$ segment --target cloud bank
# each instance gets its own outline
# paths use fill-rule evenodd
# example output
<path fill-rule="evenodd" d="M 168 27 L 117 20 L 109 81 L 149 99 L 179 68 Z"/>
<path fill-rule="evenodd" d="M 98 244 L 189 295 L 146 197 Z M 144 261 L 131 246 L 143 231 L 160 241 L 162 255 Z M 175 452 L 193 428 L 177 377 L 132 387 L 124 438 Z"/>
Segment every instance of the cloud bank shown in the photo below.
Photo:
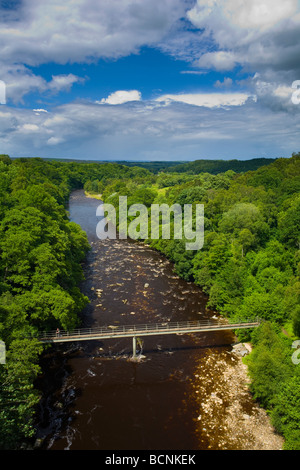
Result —
<path fill-rule="evenodd" d="M 5 106 L 0 107 L 0 147 L 15 156 L 34 156 L 110 160 L 130 159 L 135 160 L 166 160 L 208 158 L 236 158 L 244 159 L 263 156 L 270 157 L 288 156 L 298 147 L 300 124 L 295 125 L 295 116 L 285 113 L 285 125 L 289 132 L 282 126 L 282 113 L 275 113 L 250 99 L 243 104 L 230 107 L 222 106 L 215 108 L 203 106 L 190 106 L 183 102 L 172 100 L 167 106 L 165 102 L 153 101 L 149 102 L 135 101 L 124 103 L 117 106 L 106 103 L 69 103 L 48 112 L 35 112 L 31 110 L 11 110 Z"/>
<path fill-rule="evenodd" d="M 249 68 L 257 72 L 275 71 L 282 72 L 300 71 L 299 59 L 300 49 L 299 37 L 300 29 L 300 12 L 298 0 L 252 0 L 246 2 L 242 0 L 197 0 L 195 6 L 187 12 L 187 16 L 194 26 L 204 31 L 203 36 L 209 36 L 209 45 L 216 47 L 214 51 L 203 51 L 197 61 L 197 66 L 205 68 L 213 68 L 217 70 L 231 70 L 238 65 Z"/>
<path fill-rule="evenodd" d="M 244 104 L 250 96 L 244 93 L 200 93 L 196 94 L 180 94 L 176 95 L 168 94 L 160 97 L 155 101 L 168 103 L 171 101 L 176 101 L 196 106 L 202 106 L 210 108 L 217 108 L 223 106 L 240 106 Z"/>
<path fill-rule="evenodd" d="M 48 1 L 25 0 L 11 3 L 11 8 L 0 6 L 0 60 L 1 78 L 7 85 L 6 94 L 9 105 L 0 105 L 0 139 L 1 151 L 16 156 L 42 156 L 97 159 L 140 159 L 249 158 L 257 156 L 286 156 L 299 149 L 299 107 L 292 103 L 292 83 L 300 78 L 300 9 L 298 0 L 180 0 L 82 0 Z M 178 59 L 184 60 L 190 70 L 183 70 L 179 73 L 199 79 L 212 71 L 221 74 L 214 80 L 210 91 L 198 89 L 158 94 L 145 101 L 137 87 L 110 90 L 96 102 L 79 100 L 51 108 L 44 99 L 70 90 L 76 85 L 85 85 L 89 77 L 69 72 L 68 64 L 95 64 L 100 59 L 115 60 L 139 53 L 144 46 L 157 49 Z M 38 70 L 41 65 L 51 63 L 66 66 L 66 73 L 55 73 L 46 79 Z M 39 97 L 31 110 L 22 106 L 24 96 L 35 92 Z"/>

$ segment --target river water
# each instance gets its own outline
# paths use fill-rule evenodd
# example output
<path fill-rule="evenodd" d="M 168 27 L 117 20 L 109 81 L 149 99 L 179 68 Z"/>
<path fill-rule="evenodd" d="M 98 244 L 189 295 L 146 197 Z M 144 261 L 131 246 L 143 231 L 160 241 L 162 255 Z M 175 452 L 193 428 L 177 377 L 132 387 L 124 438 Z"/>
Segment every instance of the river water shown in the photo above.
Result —
<path fill-rule="evenodd" d="M 42 448 L 54 450 L 175 450 L 219 448 L 224 436 L 219 428 L 210 438 L 199 414 L 199 408 L 206 397 L 214 393 L 214 388 L 220 379 L 218 367 L 214 371 L 214 364 L 221 360 L 232 360 L 229 355 L 234 338 L 231 332 L 211 332 L 198 334 L 146 337 L 139 352 L 141 361 L 131 362 L 132 340 L 128 338 L 74 343 L 62 346 L 55 345 L 43 358 L 43 373 L 39 385 L 43 392 L 40 409 L 37 437 L 43 441 Z M 101 201 L 85 197 L 84 191 L 74 191 L 71 196 L 69 206 L 70 219 L 79 224 L 87 233 L 92 249 L 89 253 L 84 268 L 86 277 L 81 289 L 89 297 L 90 303 L 83 313 L 83 326 L 116 325 L 206 319 L 217 314 L 206 309 L 207 298 L 198 287 L 179 278 L 173 271 L 173 265 L 160 254 L 141 243 L 128 240 L 99 240 L 96 236 L 96 209 Z M 221 406 L 217 412 L 221 415 L 212 417 L 217 426 L 223 410 Z"/>

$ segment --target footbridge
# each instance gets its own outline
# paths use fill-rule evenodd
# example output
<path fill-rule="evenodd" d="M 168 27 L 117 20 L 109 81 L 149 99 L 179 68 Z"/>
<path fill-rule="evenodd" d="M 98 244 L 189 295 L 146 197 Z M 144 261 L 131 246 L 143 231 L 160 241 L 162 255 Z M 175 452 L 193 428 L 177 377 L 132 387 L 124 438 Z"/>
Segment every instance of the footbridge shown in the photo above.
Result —
<path fill-rule="evenodd" d="M 261 319 L 236 321 L 233 323 L 221 320 L 216 321 L 210 320 L 171 322 L 166 322 L 150 324 L 122 325 L 111 325 L 107 326 L 77 329 L 70 331 L 61 330 L 39 333 L 38 338 L 43 343 L 59 343 L 96 340 L 131 337 L 133 340 L 133 357 L 136 357 L 136 339 L 146 336 L 150 336 L 172 334 L 178 334 L 199 333 L 215 331 L 248 329 L 257 327 L 261 324 Z"/>

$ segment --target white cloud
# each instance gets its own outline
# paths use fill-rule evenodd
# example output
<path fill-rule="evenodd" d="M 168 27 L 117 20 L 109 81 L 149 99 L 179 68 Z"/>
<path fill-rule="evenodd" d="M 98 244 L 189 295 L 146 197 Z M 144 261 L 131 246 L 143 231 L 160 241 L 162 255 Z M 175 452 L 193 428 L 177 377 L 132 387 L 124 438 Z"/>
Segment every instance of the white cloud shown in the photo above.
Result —
<path fill-rule="evenodd" d="M 259 103 L 265 107 L 270 108 L 273 112 L 284 111 L 293 115 L 299 111 L 299 107 L 294 105 L 292 101 L 293 90 L 292 83 L 286 85 L 280 81 L 281 77 L 277 77 L 270 73 L 266 78 L 263 74 L 257 74 L 252 79 L 247 81 L 248 88 L 252 87 L 253 92 L 256 96 Z"/>
<path fill-rule="evenodd" d="M 37 91 L 43 93 L 47 88 L 47 82 L 43 77 L 36 75 L 31 71 L 21 64 L 6 64 L 2 63 L 0 58 L 1 75 L 1 79 L 5 82 L 6 86 L 6 95 L 8 100 L 16 103 L 21 102 L 24 95 L 30 92 L 35 92 Z"/>
<path fill-rule="evenodd" d="M 22 131 L 28 132 L 27 131 L 31 132 L 35 132 L 39 130 L 39 128 L 36 124 L 32 124 L 28 123 L 27 124 L 23 124 L 23 126 L 19 129 Z"/>
<path fill-rule="evenodd" d="M 215 52 L 209 52 L 202 55 L 198 61 L 197 65 L 206 69 L 214 69 L 220 71 L 226 71 L 231 70 L 235 67 L 238 62 L 237 58 L 235 56 L 232 52 L 222 51 Z"/>
<path fill-rule="evenodd" d="M 282 98 L 286 98 L 291 99 L 292 91 L 292 87 L 290 87 L 282 85 L 283 86 L 279 86 L 274 89 L 274 95 L 279 97 Z"/>
<path fill-rule="evenodd" d="M 175 22 L 184 15 L 186 7 L 185 2 L 177 0 L 102 0 L 98 3 L 93 0 L 73 0 L 38 2 L 34 0 L 23 0 L 22 6 L 17 12 L 18 19 L 6 17 L 6 22 L 0 23 L 0 43 L 2 47 L 1 58 L 10 62 L 21 63 L 34 66 L 51 61 L 58 63 L 77 62 L 88 62 L 99 57 L 114 58 L 122 57 L 137 52 L 141 46 L 153 44 L 161 40 Z"/>
<path fill-rule="evenodd" d="M 216 23 L 224 26 L 226 22 L 231 30 L 233 26 L 246 32 L 253 30 L 257 33 L 271 29 L 279 23 L 296 15 L 299 5 L 297 0 L 260 0 L 253 0 L 249 1 L 241 0 L 197 0 L 196 5 L 186 14 L 193 24 L 200 28 L 204 27 L 208 28 L 216 35 Z M 223 38 L 228 41 L 231 38 Z"/>
<path fill-rule="evenodd" d="M 179 73 L 183 74 L 198 75 L 204 75 L 208 73 L 205 71 L 189 70 L 185 71 L 182 71 Z"/>
<path fill-rule="evenodd" d="M 101 99 L 101 101 L 96 101 L 97 104 L 106 104 L 117 105 L 132 101 L 140 101 L 141 99 L 141 93 L 137 90 L 132 90 L 128 91 L 124 90 L 119 90 L 111 94 L 106 98 Z"/>
<path fill-rule="evenodd" d="M 198 66 L 202 68 L 213 68 L 217 70 L 232 70 L 236 64 L 244 66 L 249 70 L 265 72 L 269 70 L 294 72 L 300 70 L 299 58 L 300 50 L 299 36 L 300 32 L 300 8 L 298 0 L 253 0 L 249 1 L 239 0 L 198 0 L 193 8 L 188 11 L 187 16 L 194 26 L 204 31 L 201 37 L 205 46 L 198 61 Z"/>
<path fill-rule="evenodd" d="M 6 95 L 9 100 L 15 103 L 22 102 L 23 96 L 30 92 L 49 93 L 57 93 L 61 91 L 69 91 L 71 87 L 74 83 L 81 83 L 85 80 L 81 77 L 76 76 L 72 74 L 65 74 L 53 76 L 51 80 L 48 82 L 42 77 L 33 73 L 30 69 L 21 64 L 2 64 L 0 57 L 1 74 L 1 78 L 4 82 L 6 86 Z"/>
<path fill-rule="evenodd" d="M 219 80 L 216 81 L 214 85 L 217 88 L 228 88 L 232 86 L 233 84 L 233 80 L 229 77 L 224 77 L 223 83 Z"/>
<path fill-rule="evenodd" d="M 297 12 L 298 0 L 253 0 L 249 1 L 237 0 L 226 0 L 224 11 L 228 19 L 233 24 L 245 30 L 254 29 L 264 31 L 273 27 L 278 23 L 293 16 Z"/>
<path fill-rule="evenodd" d="M 48 111 L 42 108 L 37 108 L 39 109 L 33 109 L 33 112 L 36 113 L 34 114 L 38 116 L 42 113 L 48 113 Z"/>
<path fill-rule="evenodd" d="M 48 89 L 54 91 L 54 92 L 58 92 L 63 90 L 65 91 L 69 91 L 74 83 L 82 83 L 85 81 L 83 78 L 73 75 L 75 74 L 69 73 L 71 74 L 64 74 L 60 75 L 52 76 L 52 80 L 48 83 Z"/>
<path fill-rule="evenodd" d="M 53 115 L 51 115 L 51 117 L 46 119 L 43 123 L 44 126 L 47 127 L 51 128 L 52 127 L 59 127 L 68 123 L 68 118 L 63 115 L 57 113 Z"/>
<path fill-rule="evenodd" d="M 223 106 L 240 106 L 245 104 L 249 97 L 249 95 L 242 93 L 204 93 L 202 94 L 180 94 L 176 95 L 168 94 L 162 96 L 156 99 L 156 101 L 163 102 L 168 102 L 175 101 L 184 103 L 196 106 L 202 106 L 210 108 L 217 108 Z"/>
<path fill-rule="evenodd" d="M 57 145 L 63 142 L 63 139 L 59 137 L 53 137 L 53 136 L 47 140 L 47 145 Z"/>

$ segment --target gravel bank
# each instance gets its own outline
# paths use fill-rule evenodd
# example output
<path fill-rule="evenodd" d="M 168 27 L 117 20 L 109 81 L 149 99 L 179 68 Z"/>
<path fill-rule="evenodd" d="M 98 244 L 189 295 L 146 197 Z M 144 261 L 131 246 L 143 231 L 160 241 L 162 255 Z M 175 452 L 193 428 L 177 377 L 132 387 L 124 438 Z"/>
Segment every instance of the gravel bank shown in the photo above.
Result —
<path fill-rule="evenodd" d="M 239 355 L 232 352 L 225 351 L 220 355 L 211 350 L 206 362 L 199 362 L 194 380 L 191 382 L 192 394 L 195 398 L 196 408 L 199 412 L 198 416 L 195 420 L 197 433 L 201 442 L 206 444 L 207 449 L 232 450 L 282 450 L 284 439 L 275 432 L 265 411 L 254 402 L 248 388 L 249 384 L 249 379 L 246 366 Z M 218 375 L 217 383 L 214 379 Z"/>

